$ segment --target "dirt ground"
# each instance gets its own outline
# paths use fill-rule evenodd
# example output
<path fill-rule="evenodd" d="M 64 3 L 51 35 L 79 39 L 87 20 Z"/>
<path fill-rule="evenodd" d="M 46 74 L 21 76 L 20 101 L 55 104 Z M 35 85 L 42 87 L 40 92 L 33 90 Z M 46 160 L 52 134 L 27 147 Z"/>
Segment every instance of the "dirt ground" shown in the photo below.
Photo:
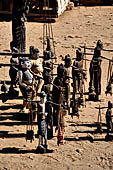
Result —
<path fill-rule="evenodd" d="M 113 143 L 105 141 L 106 130 L 105 121 L 105 117 L 106 109 L 102 109 L 102 119 L 104 134 L 95 134 L 96 125 L 98 114 L 98 109 L 94 108 L 97 106 L 107 106 L 107 103 L 110 99 L 113 103 L 113 99 L 111 95 L 106 96 L 105 93 L 107 82 L 108 61 L 103 59 L 102 64 L 102 92 L 99 102 L 94 102 L 86 101 L 86 107 L 80 107 L 80 115 L 79 120 L 77 117 L 71 118 L 71 116 L 66 115 L 65 141 L 64 145 L 57 146 L 57 140 L 55 131 L 54 133 L 54 138 L 48 141 L 48 148 L 53 152 L 41 155 L 34 153 L 38 143 L 38 139 L 36 139 L 31 143 L 25 139 L 26 129 L 26 123 L 24 117 L 18 112 L 22 104 L 22 100 L 9 100 L 5 103 L 0 102 L 0 170 L 37 170 L 35 169 L 42 170 L 42 169 L 49 170 L 100 170 L 106 169 L 105 170 L 113 169 Z M 95 47 L 97 40 L 102 40 L 105 49 L 113 49 L 113 7 L 77 7 L 70 11 L 67 11 L 59 18 L 57 22 L 53 24 L 54 39 L 56 48 L 56 54 L 58 58 L 58 62 L 61 63 L 59 56 L 62 55 L 64 56 L 69 53 L 73 59 L 75 56 L 75 48 L 85 44 L 91 47 Z M 40 49 L 40 53 L 42 53 L 43 45 L 42 46 L 43 23 L 36 23 L 31 22 L 26 23 L 27 41 L 27 52 L 30 45 L 34 45 Z M 0 51 L 10 51 L 10 42 L 12 38 L 11 22 L 0 22 Z M 8 69 L 1 68 L 0 80 L 8 80 Z M 86 87 L 86 91 L 88 90 L 89 80 L 89 62 L 87 62 L 87 80 L 85 83 Z M 111 59 L 113 54 L 109 52 L 102 52 L 102 55 Z M 0 57 L 0 62 L 3 63 L 9 62 L 9 57 Z M 92 143 L 88 137 L 89 134 L 93 134 L 94 138 Z M 37 134 L 37 127 L 35 121 L 34 130 Z M 87 56 L 87 58 L 91 59 L 91 56 Z M 86 100 L 88 97 L 86 95 Z"/>

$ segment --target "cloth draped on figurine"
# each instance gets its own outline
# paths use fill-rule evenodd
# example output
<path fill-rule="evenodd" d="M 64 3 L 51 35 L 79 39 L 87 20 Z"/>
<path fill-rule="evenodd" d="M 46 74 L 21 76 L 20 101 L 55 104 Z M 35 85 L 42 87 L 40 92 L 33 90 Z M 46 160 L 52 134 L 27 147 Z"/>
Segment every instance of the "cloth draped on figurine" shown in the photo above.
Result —
<path fill-rule="evenodd" d="M 45 92 L 43 90 L 40 94 L 40 102 L 38 104 L 37 118 L 38 124 L 38 129 L 39 141 L 38 145 L 37 150 L 39 150 L 39 152 L 46 152 L 47 150 L 47 114 L 48 114 L 45 110 L 45 105 L 47 101 L 47 96 Z"/>
<path fill-rule="evenodd" d="M 24 112 L 24 110 L 27 106 L 30 111 L 30 109 L 29 102 L 25 101 L 26 100 L 32 100 L 34 96 L 35 93 L 34 88 L 35 80 L 32 73 L 30 72 L 31 64 L 30 60 L 25 58 L 23 58 L 21 62 L 21 66 L 19 70 L 18 71 L 19 85 L 21 92 L 23 96 L 23 107 L 22 111 Z"/>
<path fill-rule="evenodd" d="M 73 79 L 75 86 L 74 84 L 75 88 L 74 86 L 76 92 L 80 92 L 80 95 L 82 93 L 83 89 L 83 81 L 82 83 L 83 79 L 82 81 L 83 69 L 83 59 L 82 61 L 83 57 L 83 54 L 80 48 L 79 47 L 76 51 L 76 58 L 74 62 L 73 61 L 72 73 Z"/>
<path fill-rule="evenodd" d="M 84 79 L 86 79 L 86 70 L 83 69 L 83 51 L 82 53 L 81 48 L 78 48 L 76 51 L 76 58 L 73 63 L 72 69 L 73 85 L 73 95 L 72 110 L 73 114 L 78 115 L 79 115 L 78 112 L 78 106 L 82 104 L 83 104 L 83 93 Z"/>
<path fill-rule="evenodd" d="M 14 2 L 12 12 L 12 35 L 13 39 L 12 42 L 12 46 L 17 48 L 20 52 L 25 52 L 26 40 L 26 30 L 24 22 L 26 21 L 26 16 L 25 18 L 26 12 L 27 14 L 29 9 L 28 5 L 27 0 L 14 0 Z"/>
<path fill-rule="evenodd" d="M 36 95 L 40 94 L 43 84 L 44 83 L 42 74 L 43 72 L 42 62 L 40 58 L 39 57 L 39 51 L 36 47 L 35 49 L 34 46 L 30 46 L 30 51 L 31 57 L 30 58 L 31 66 L 31 70 L 34 74 L 34 75 L 36 78 L 35 85 L 36 83 Z"/>
<path fill-rule="evenodd" d="M 42 91 L 44 91 L 47 95 L 47 101 L 48 101 L 50 102 L 46 102 L 45 107 L 45 109 L 48 114 L 47 119 L 48 133 L 48 138 L 54 137 L 53 136 L 53 117 L 52 106 L 51 102 L 52 100 L 51 96 L 52 98 L 51 94 L 51 90 L 52 76 L 45 70 L 44 74 L 43 72 L 44 83 L 42 87 Z"/>
<path fill-rule="evenodd" d="M 52 95 L 53 102 L 58 103 L 56 104 L 60 104 L 63 103 L 64 99 L 61 97 L 61 93 L 63 93 L 64 89 L 63 91 L 64 85 L 64 79 L 65 73 L 65 69 L 63 65 L 64 64 L 60 64 L 57 69 L 57 76 L 54 80 L 53 84 L 57 86 L 53 86 L 53 90 Z"/>
<path fill-rule="evenodd" d="M 63 105 L 64 105 L 64 81 L 65 69 L 63 65 L 64 64 L 59 64 L 57 68 L 57 77 L 55 78 L 53 84 L 56 86 L 53 86 L 52 95 L 52 99 L 53 103 L 56 103 L 56 105 L 53 105 L 53 124 L 56 126 L 58 126 L 58 115 L 60 107 L 58 106 Z"/>
<path fill-rule="evenodd" d="M 72 63 L 71 58 L 69 54 L 68 53 L 65 57 L 64 62 L 65 73 L 64 78 L 64 82 L 65 96 L 66 103 L 68 108 L 68 112 L 70 113 L 70 84 L 71 70 L 70 71 L 71 65 Z"/>
<path fill-rule="evenodd" d="M 89 89 L 89 93 L 90 97 L 91 95 L 95 96 L 95 100 L 98 100 L 99 96 L 101 93 L 101 60 L 102 62 L 101 57 L 101 51 L 103 47 L 103 43 L 99 40 L 98 40 L 96 48 L 94 50 L 94 55 L 90 64 L 89 73 L 90 71 L 90 76 Z"/>

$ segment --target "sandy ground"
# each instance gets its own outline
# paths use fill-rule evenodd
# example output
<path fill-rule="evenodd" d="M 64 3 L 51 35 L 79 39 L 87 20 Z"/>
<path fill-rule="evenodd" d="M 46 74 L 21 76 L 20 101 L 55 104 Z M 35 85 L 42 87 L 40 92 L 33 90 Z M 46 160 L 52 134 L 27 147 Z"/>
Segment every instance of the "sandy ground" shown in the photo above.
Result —
<path fill-rule="evenodd" d="M 0 170 L 30 170 L 28 169 L 37 170 L 35 169 L 42 170 L 42 169 L 49 170 L 100 170 L 106 169 L 105 170 L 113 169 L 113 142 L 105 142 L 105 137 L 106 133 L 100 134 L 95 134 L 96 125 L 98 113 L 98 110 L 94 108 L 100 104 L 100 106 L 107 106 L 108 99 L 113 102 L 113 97 L 108 95 L 106 98 L 105 92 L 107 80 L 108 61 L 104 60 L 102 62 L 102 93 L 100 97 L 100 102 L 86 102 L 86 107 L 80 109 L 80 118 L 74 117 L 72 120 L 71 116 L 66 116 L 65 140 L 65 144 L 58 147 L 57 144 L 56 133 L 54 133 L 54 138 L 48 141 L 48 148 L 54 152 L 50 153 L 44 154 L 43 155 L 34 153 L 38 143 L 38 139 L 36 139 L 31 143 L 25 139 L 26 129 L 25 121 L 23 117 L 18 112 L 22 104 L 22 100 L 8 100 L 5 104 L 0 101 L 0 166 Z M 56 49 L 56 56 L 62 55 L 64 56 L 69 53 L 73 57 L 75 57 L 75 47 L 80 45 L 84 45 L 84 42 L 88 46 L 95 47 L 97 40 L 102 40 L 104 45 L 104 49 L 113 49 L 113 7 L 77 7 L 70 11 L 66 11 L 58 20 L 57 22 L 53 24 L 54 37 Z M 27 39 L 27 52 L 31 44 L 39 48 L 41 53 L 43 48 L 42 43 L 43 23 L 26 23 Z M 6 50 L 10 50 L 9 44 L 12 39 L 11 28 L 11 22 L 0 22 L 0 51 Z M 0 80 L 6 79 L 5 80 L 9 79 L 8 74 L 8 69 L 1 68 Z M 104 133 L 106 129 L 105 122 L 105 118 L 106 108 L 102 112 L 102 118 Z M 92 142 L 87 138 L 88 134 L 94 134 L 94 142 Z M 111 58 L 113 54 L 108 52 L 102 52 L 102 55 Z M 1 57 L 0 60 L 2 62 L 9 62 L 9 57 Z M 86 90 L 87 92 L 89 81 L 89 71 L 87 71 L 87 75 Z M 34 125 L 34 130 L 36 134 L 37 131 L 37 127 L 38 126 Z M 87 61 L 87 69 L 89 69 L 89 64 Z M 58 56 L 58 62 L 61 62 Z M 87 58 L 91 58 L 88 55 Z"/>

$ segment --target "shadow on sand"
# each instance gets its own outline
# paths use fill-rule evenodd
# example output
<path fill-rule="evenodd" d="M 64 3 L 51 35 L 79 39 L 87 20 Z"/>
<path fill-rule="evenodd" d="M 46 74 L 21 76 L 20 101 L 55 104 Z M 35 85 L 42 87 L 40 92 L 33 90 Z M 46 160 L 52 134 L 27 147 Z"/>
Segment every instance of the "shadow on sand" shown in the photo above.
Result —
<path fill-rule="evenodd" d="M 12 147 L 13 148 L 10 147 L 8 148 L 2 148 L 4 149 L 0 150 L 0 154 L 26 154 L 28 153 L 41 154 L 37 152 L 38 151 L 34 149 L 32 150 L 26 150 L 18 148 Z M 47 149 L 46 155 L 47 154 L 51 153 L 54 151 L 52 150 Z"/>

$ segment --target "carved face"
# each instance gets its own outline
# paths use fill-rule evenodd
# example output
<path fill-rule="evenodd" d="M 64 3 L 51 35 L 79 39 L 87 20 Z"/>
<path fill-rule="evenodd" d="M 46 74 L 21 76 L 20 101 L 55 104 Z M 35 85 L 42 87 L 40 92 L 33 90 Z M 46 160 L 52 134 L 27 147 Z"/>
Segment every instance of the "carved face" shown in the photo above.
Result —
<path fill-rule="evenodd" d="M 31 68 L 31 64 L 30 60 L 23 60 L 21 63 L 23 69 L 30 69 Z"/>
<path fill-rule="evenodd" d="M 98 48 L 103 49 L 103 44 L 101 40 L 98 40 L 97 45 Z"/>
<path fill-rule="evenodd" d="M 80 48 L 79 47 L 76 51 L 76 55 L 77 61 L 81 61 L 82 60 L 82 56 L 83 56 L 82 52 Z"/>

